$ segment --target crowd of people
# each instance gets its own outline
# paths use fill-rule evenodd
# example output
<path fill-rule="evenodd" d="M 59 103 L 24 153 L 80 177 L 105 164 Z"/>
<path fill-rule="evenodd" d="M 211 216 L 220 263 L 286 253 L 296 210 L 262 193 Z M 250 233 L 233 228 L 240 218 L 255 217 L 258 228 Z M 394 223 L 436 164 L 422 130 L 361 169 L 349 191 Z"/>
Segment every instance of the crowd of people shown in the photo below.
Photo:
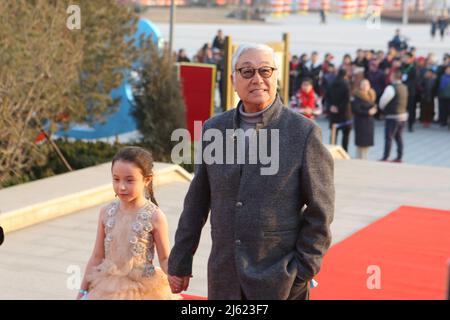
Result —
<path fill-rule="evenodd" d="M 374 120 L 386 119 L 385 152 L 381 160 L 386 161 L 389 157 L 391 141 L 396 139 L 398 154 L 394 161 L 401 162 L 403 145 L 402 140 L 402 132 L 406 124 L 409 131 L 413 133 L 416 120 L 420 121 L 427 128 L 436 120 L 442 127 L 449 126 L 450 102 L 450 54 L 445 54 L 440 63 L 432 52 L 425 57 L 417 55 L 416 48 L 408 46 L 406 38 L 397 30 L 393 39 L 388 41 L 388 52 L 358 49 L 354 58 L 349 54 L 344 55 L 341 64 L 336 64 L 331 53 L 326 53 L 321 63 L 317 51 L 310 54 L 293 55 L 290 64 L 290 106 L 313 120 L 317 115 L 322 114 L 329 119 L 330 127 L 334 130 L 333 137 L 337 138 L 338 133 L 342 132 L 342 147 L 347 151 L 351 129 L 355 128 L 355 141 L 359 158 L 366 158 L 368 149 L 374 142 Z"/>
<path fill-rule="evenodd" d="M 397 29 L 395 35 L 387 44 L 387 51 L 358 49 L 353 57 L 350 53 L 344 55 L 341 62 L 336 62 L 332 53 L 326 53 L 321 62 L 318 51 L 314 51 L 310 54 L 292 55 L 290 60 L 289 89 L 290 101 L 285 103 L 312 120 L 319 116 L 328 118 L 332 132 L 332 144 L 342 132 L 342 146 L 347 152 L 351 130 L 355 129 L 355 140 L 358 158 L 367 158 L 368 148 L 374 145 L 374 120 L 386 120 L 386 125 L 385 152 L 381 160 L 389 159 L 391 140 L 395 139 L 399 151 L 394 161 L 401 162 L 403 145 L 402 140 L 402 132 L 405 127 L 412 133 L 418 119 L 424 127 L 429 127 L 434 121 L 443 127 L 449 126 L 450 104 L 450 54 L 445 54 L 440 62 L 433 52 L 425 56 L 418 56 L 416 48 L 408 45 L 409 39 L 401 34 L 401 29 Z M 184 49 L 178 50 L 177 62 L 194 62 L 215 64 L 217 68 L 217 76 L 218 90 L 222 90 L 222 78 L 225 38 L 223 31 L 219 29 L 212 42 L 206 42 L 190 60 Z M 403 86 L 395 85 L 397 75 L 401 83 L 407 90 L 402 90 Z M 398 101 L 401 93 L 405 94 L 405 101 Z M 397 104 L 394 111 L 389 104 Z M 402 103 L 406 104 L 404 112 L 400 112 L 403 108 Z M 391 124 L 392 120 L 396 120 L 395 125 Z"/>

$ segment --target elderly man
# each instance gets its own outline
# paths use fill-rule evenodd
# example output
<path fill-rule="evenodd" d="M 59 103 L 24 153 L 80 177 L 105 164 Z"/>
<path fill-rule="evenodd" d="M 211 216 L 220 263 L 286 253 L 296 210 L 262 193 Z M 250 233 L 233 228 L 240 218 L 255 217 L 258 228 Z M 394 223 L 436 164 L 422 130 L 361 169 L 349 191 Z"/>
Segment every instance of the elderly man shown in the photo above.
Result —
<path fill-rule="evenodd" d="M 232 138 L 226 131 L 235 129 L 253 130 L 258 137 L 263 130 L 278 132 L 268 142 L 268 149 L 273 151 L 273 143 L 278 147 L 278 170 L 269 174 L 262 174 L 263 162 L 222 164 L 204 161 L 196 166 L 194 177 L 186 196 L 169 261 L 169 282 L 173 291 L 177 293 L 187 289 L 192 272 L 193 257 L 199 243 L 201 232 L 210 211 L 212 248 L 208 264 L 208 299 L 309 299 L 309 283 L 319 270 L 323 257 L 331 242 L 330 225 L 333 219 L 334 205 L 333 163 L 331 155 L 321 142 L 321 133 L 319 127 L 309 120 L 285 107 L 277 94 L 278 65 L 273 50 L 265 45 L 241 45 L 232 58 L 232 79 L 235 89 L 241 100 L 236 108 L 210 119 L 204 124 L 203 134 L 212 129 L 221 131 L 226 140 Z M 245 139 L 246 151 L 250 148 L 249 139 Z"/>

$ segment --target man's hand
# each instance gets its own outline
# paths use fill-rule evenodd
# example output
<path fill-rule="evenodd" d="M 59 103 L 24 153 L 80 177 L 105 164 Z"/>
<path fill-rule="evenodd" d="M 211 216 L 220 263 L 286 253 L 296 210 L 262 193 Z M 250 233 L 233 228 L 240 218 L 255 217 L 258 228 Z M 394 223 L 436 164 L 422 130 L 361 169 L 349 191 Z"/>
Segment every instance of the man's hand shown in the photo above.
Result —
<path fill-rule="evenodd" d="M 369 109 L 369 115 L 371 115 L 371 116 L 376 114 L 377 112 L 377 108 L 375 107 L 371 107 L 373 108 Z"/>
<path fill-rule="evenodd" d="M 181 293 L 182 291 L 186 291 L 189 285 L 189 281 L 192 276 L 181 276 L 183 277 L 169 275 L 168 278 L 169 284 L 173 293 Z"/>

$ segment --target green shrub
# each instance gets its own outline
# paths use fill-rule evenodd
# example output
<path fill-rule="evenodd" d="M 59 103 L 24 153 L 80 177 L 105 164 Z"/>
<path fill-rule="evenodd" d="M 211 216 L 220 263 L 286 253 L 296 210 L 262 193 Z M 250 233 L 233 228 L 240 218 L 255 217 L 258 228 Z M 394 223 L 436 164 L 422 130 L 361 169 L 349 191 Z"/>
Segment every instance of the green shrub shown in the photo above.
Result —
<path fill-rule="evenodd" d="M 177 73 L 177 69 L 173 61 L 167 51 L 162 51 L 155 47 L 151 41 L 148 40 L 142 44 L 142 49 L 140 61 L 142 66 L 136 70 L 137 78 L 132 83 L 134 90 L 135 105 L 131 113 L 136 121 L 137 127 L 142 136 L 140 143 L 152 151 L 154 159 L 158 161 L 171 162 L 171 151 L 176 142 L 170 141 L 174 129 L 185 128 L 185 107 L 183 98 L 181 92 L 181 84 Z"/>

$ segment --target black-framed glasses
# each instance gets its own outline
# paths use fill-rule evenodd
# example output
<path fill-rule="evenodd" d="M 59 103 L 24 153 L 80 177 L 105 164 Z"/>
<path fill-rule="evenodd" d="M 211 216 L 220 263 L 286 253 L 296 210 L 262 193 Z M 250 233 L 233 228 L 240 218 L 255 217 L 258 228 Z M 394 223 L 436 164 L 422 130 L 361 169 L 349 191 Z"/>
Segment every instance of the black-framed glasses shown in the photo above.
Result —
<path fill-rule="evenodd" d="M 265 67 L 255 68 L 247 67 L 243 67 L 236 70 L 241 74 L 241 76 L 245 79 L 250 79 L 255 76 L 256 70 L 262 78 L 270 78 L 272 75 L 274 70 L 277 70 L 277 68 L 266 66 Z"/>

